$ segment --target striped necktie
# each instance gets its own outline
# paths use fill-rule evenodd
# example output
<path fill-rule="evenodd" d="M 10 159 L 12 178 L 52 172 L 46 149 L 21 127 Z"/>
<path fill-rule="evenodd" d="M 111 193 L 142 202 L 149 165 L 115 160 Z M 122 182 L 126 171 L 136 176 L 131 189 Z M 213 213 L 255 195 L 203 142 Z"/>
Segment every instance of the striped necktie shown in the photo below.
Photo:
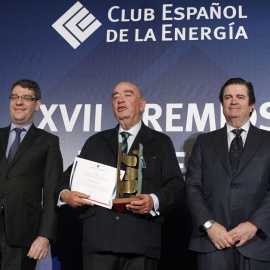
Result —
<path fill-rule="evenodd" d="M 122 137 L 122 153 L 127 154 L 128 146 L 127 140 L 128 138 L 131 134 L 127 132 L 124 132 L 124 131 L 120 133 Z"/>

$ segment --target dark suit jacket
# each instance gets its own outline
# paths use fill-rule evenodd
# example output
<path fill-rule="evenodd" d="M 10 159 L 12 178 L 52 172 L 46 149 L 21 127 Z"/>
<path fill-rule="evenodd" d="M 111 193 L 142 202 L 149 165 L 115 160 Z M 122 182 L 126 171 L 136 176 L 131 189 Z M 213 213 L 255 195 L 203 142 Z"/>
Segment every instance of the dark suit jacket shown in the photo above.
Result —
<path fill-rule="evenodd" d="M 125 213 L 118 213 L 114 209 L 110 210 L 97 206 L 85 208 L 81 216 L 84 221 L 83 242 L 83 252 L 87 253 L 107 251 L 112 252 L 139 254 L 159 259 L 160 253 L 161 230 L 160 217 L 152 217 L 150 214 L 144 215 Z M 184 189 L 184 185 L 181 173 L 173 145 L 169 137 L 161 133 L 154 131 L 143 124 L 129 152 L 130 155 L 133 150 L 137 149 L 140 142 L 143 146 L 143 156 L 146 163 L 146 167 L 143 171 L 142 193 L 153 193 L 159 198 L 160 212 L 162 213 L 174 205 L 183 195 Z M 118 131 L 119 125 L 113 129 L 101 132 L 94 135 L 87 140 L 81 152 L 80 157 L 83 158 L 115 167 L 117 167 L 118 143 Z M 71 165 L 63 175 L 61 182 L 56 191 L 56 197 L 64 189 L 69 189 L 69 178 L 72 167 Z"/>
<path fill-rule="evenodd" d="M 227 130 L 226 126 L 222 129 L 198 136 L 197 141 L 194 146 L 190 160 L 187 172 L 186 184 L 188 204 L 193 218 L 194 225 L 190 248 L 198 252 L 210 252 L 216 250 L 206 233 L 200 230 L 200 226 L 208 220 L 213 219 L 222 225 L 228 230 L 232 229 L 244 222 L 249 221 L 257 225 L 261 229 L 253 238 L 245 243 L 242 247 L 238 248 L 239 252 L 245 256 L 252 259 L 270 261 L 270 195 L 269 191 L 270 185 L 270 133 L 259 129 L 251 125 L 246 140 L 237 171 L 233 178 L 229 163 L 229 159 L 227 137 Z"/>
<path fill-rule="evenodd" d="M 55 213 L 55 209 L 53 193 L 56 185 L 63 171 L 62 158 L 60 151 L 58 137 L 40 129 L 32 125 L 20 145 L 9 168 L 6 156 L 6 152 L 10 130 L 10 126 L 5 128 L 0 128 L 0 206 L 4 201 L 5 219 L 5 229 L 7 242 L 11 245 L 22 247 L 30 247 L 37 236 L 42 236 L 52 240 L 55 233 L 57 217 Z"/>

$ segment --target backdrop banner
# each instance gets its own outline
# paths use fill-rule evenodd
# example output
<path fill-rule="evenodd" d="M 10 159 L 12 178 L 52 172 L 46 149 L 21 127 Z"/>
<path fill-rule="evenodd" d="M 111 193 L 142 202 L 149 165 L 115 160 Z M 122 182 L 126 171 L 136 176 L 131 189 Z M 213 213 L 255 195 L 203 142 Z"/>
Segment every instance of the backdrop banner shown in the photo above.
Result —
<path fill-rule="evenodd" d="M 215 2 L 207 0 L 79 0 L 0 0 L 0 41 L 1 72 L 0 127 L 10 125 L 9 104 L 10 86 L 18 79 L 32 79 L 38 82 L 42 91 L 42 106 L 35 116 L 35 125 L 60 137 L 60 143 L 65 169 L 70 165 L 88 137 L 102 130 L 114 127 L 117 123 L 112 112 L 111 95 L 114 88 L 120 81 L 129 81 L 138 86 L 146 99 L 147 105 L 143 114 L 143 120 L 146 125 L 170 136 L 173 142 L 182 172 L 185 173 L 188 157 L 198 133 L 213 131 L 223 126 L 225 122 L 218 97 L 221 86 L 231 77 L 240 77 L 253 83 L 256 96 L 255 111 L 252 116 L 252 123 L 261 129 L 270 130 L 270 97 L 268 88 L 270 84 L 269 63 L 270 2 L 266 0 L 222 0 Z M 189 215 L 183 202 L 173 214 L 169 212 L 164 226 L 163 247 L 160 265 L 160 269 L 196 269 L 194 255 L 187 250 L 191 223 Z M 41 269 L 80 269 L 81 227 L 77 210 L 64 207 L 60 214 L 58 240 L 57 245 L 51 247 L 51 256 L 41 262 L 37 268 Z"/>

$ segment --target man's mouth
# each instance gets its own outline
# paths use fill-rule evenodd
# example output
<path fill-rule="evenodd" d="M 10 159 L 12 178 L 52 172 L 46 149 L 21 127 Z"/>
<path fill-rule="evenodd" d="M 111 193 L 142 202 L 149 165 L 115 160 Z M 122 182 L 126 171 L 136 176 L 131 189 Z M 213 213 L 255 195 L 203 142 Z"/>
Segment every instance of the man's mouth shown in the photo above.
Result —
<path fill-rule="evenodd" d="M 126 110 L 126 107 L 124 106 L 119 106 L 118 109 L 119 112 Z"/>
<path fill-rule="evenodd" d="M 26 109 L 20 108 L 15 108 L 16 113 L 17 112 L 21 112 L 25 110 Z"/>

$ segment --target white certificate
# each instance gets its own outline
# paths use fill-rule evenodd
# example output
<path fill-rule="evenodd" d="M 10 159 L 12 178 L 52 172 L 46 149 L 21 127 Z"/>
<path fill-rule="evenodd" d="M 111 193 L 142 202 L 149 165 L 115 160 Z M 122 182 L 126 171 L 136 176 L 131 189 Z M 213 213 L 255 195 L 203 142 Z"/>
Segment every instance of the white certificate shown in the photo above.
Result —
<path fill-rule="evenodd" d="M 70 185 L 72 191 L 78 191 L 90 195 L 90 199 L 85 199 L 92 202 L 97 205 L 111 209 L 112 207 L 112 200 L 114 197 L 116 186 L 117 173 L 117 169 L 113 167 L 99 163 L 76 157 L 74 163 L 70 179 Z"/>

